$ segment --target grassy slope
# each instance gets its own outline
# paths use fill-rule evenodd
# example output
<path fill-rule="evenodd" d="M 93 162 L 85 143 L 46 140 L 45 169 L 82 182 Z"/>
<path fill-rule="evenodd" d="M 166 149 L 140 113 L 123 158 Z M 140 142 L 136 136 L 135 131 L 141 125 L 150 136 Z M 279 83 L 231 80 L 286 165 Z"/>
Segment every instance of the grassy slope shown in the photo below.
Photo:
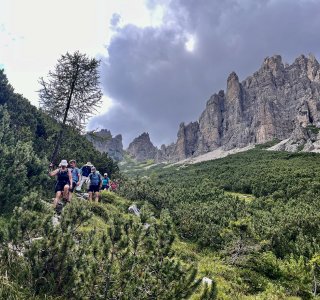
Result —
<path fill-rule="evenodd" d="M 125 152 L 123 161 L 119 163 L 119 166 L 123 173 L 129 173 L 127 174 L 136 173 L 144 173 L 145 170 L 153 166 L 155 166 L 154 161 L 155 160 L 149 160 L 141 162 L 137 162 L 135 159 L 131 158 L 129 154 L 126 153 Z"/>

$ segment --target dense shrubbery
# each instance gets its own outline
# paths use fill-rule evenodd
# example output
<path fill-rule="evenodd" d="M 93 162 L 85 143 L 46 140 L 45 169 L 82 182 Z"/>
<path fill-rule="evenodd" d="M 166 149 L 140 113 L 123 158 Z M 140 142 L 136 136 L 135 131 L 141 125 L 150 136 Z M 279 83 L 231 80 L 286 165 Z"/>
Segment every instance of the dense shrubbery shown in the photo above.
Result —
<path fill-rule="evenodd" d="M 152 179 L 130 179 L 123 187 L 121 193 L 137 201 L 141 200 L 148 201 L 158 208 L 168 208 L 180 237 L 195 242 L 202 247 L 209 247 L 229 263 L 241 268 L 239 273 L 248 286 L 248 293 L 255 293 L 267 290 L 269 281 L 278 282 L 288 294 L 298 296 L 307 299 L 311 297 L 316 283 L 319 279 L 319 273 L 314 277 L 310 264 L 313 258 L 320 250 L 320 154 L 272 152 L 261 150 L 252 150 L 247 152 L 212 161 L 181 167 L 173 167 L 155 171 L 151 169 L 148 171 Z M 228 191 L 253 194 L 256 198 L 246 201 L 244 197 L 228 195 Z"/>
<path fill-rule="evenodd" d="M 64 209 L 61 222 L 54 226 L 51 219 L 52 215 L 50 205 L 40 200 L 38 195 L 34 193 L 24 199 L 20 207 L 15 209 L 8 228 L 8 232 L 1 241 L 0 274 L 5 270 L 10 270 L 6 273 L 8 282 L 15 283 L 9 286 L 18 294 L 29 295 L 33 294 L 43 299 L 47 296 L 59 297 L 74 299 L 182 299 L 188 297 L 199 286 L 199 281 L 195 280 L 196 269 L 191 266 L 182 265 L 173 255 L 172 244 L 174 239 L 170 217 L 164 210 L 159 219 L 155 219 L 146 207 L 143 211 L 143 218 L 129 217 L 110 211 L 108 221 L 108 226 L 103 230 L 90 226 L 92 219 L 99 204 L 75 201 Z M 0 286 L 0 292 L 7 293 L 6 286 Z M 15 285 L 25 287 L 22 292 Z M 147 227 L 142 223 L 146 221 L 150 225 Z"/>
<path fill-rule="evenodd" d="M 41 161 L 34 151 L 31 142 L 18 140 L 10 127 L 10 117 L 6 107 L 0 106 L 0 211 L 8 211 L 12 210 L 14 206 L 18 204 L 26 190 L 40 190 L 43 185 L 45 185 L 48 180 L 43 174 L 44 169 L 43 165 L 45 161 Z"/>

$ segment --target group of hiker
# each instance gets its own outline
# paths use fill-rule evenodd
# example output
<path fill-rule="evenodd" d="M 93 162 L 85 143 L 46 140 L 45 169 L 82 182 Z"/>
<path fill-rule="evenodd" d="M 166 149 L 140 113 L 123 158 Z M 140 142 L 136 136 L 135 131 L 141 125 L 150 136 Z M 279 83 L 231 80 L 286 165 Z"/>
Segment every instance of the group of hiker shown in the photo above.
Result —
<path fill-rule="evenodd" d="M 89 201 L 92 201 L 94 196 L 96 202 L 100 201 L 99 200 L 99 194 L 100 190 L 108 190 L 115 187 L 111 182 L 106 172 L 102 177 L 101 175 L 92 164 L 91 162 L 87 162 L 81 169 L 77 168 L 76 161 L 77 160 L 71 159 L 68 164 L 67 160 L 61 160 L 61 161 L 57 169 L 49 172 L 49 176 L 57 176 L 57 181 L 55 187 L 55 197 L 54 201 L 53 206 L 56 207 L 62 195 L 65 201 L 71 202 L 73 193 L 75 191 L 80 192 L 84 184 L 86 184 L 86 188 L 89 195 Z M 50 167 L 54 166 L 51 163 Z"/>

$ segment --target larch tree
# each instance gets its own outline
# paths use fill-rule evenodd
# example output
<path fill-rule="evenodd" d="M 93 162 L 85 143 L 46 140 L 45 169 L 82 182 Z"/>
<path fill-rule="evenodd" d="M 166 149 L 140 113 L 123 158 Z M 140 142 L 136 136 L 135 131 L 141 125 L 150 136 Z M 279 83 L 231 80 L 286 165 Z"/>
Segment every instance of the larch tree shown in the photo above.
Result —
<path fill-rule="evenodd" d="M 50 162 L 54 163 L 58 154 L 60 145 L 62 141 L 63 135 L 67 124 L 80 132 L 83 130 L 88 119 L 97 109 L 101 103 L 102 93 L 100 87 L 98 67 L 100 62 L 94 58 L 90 58 L 76 50 L 74 54 L 67 53 L 60 58 L 53 71 L 49 71 L 47 82 L 41 77 L 39 81 L 41 88 L 39 91 L 40 103 L 40 108 L 53 118 L 61 123 L 61 128 L 57 138 L 54 150 Z"/>

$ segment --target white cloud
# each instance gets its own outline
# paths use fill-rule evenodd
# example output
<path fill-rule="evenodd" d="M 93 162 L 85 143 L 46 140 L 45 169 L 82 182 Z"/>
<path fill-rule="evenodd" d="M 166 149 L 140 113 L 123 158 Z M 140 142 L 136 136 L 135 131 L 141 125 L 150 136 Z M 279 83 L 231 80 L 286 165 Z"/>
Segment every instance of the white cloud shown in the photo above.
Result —
<path fill-rule="evenodd" d="M 4 66 L 9 80 L 17 92 L 22 94 L 34 104 L 38 106 L 38 95 L 36 91 L 39 89 L 38 79 L 47 75 L 53 68 L 61 54 L 78 50 L 93 57 L 102 57 L 107 55 L 106 47 L 110 40 L 113 33 L 109 27 L 111 18 L 114 13 L 118 13 L 121 17 L 121 26 L 131 23 L 141 27 L 158 24 L 161 18 L 161 8 L 152 13 L 146 8 L 144 0 L 97 0 L 93 1 L 85 0 L 28 0 L 0 0 L 0 64 Z"/>
<path fill-rule="evenodd" d="M 108 112 L 110 108 L 114 106 L 115 105 L 114 101 L 110 98 L 104 95 L 102 97 L 102 102 L 101 106 L 97 109 L 98 113 L 98 114 L 102 114 Z"/>

